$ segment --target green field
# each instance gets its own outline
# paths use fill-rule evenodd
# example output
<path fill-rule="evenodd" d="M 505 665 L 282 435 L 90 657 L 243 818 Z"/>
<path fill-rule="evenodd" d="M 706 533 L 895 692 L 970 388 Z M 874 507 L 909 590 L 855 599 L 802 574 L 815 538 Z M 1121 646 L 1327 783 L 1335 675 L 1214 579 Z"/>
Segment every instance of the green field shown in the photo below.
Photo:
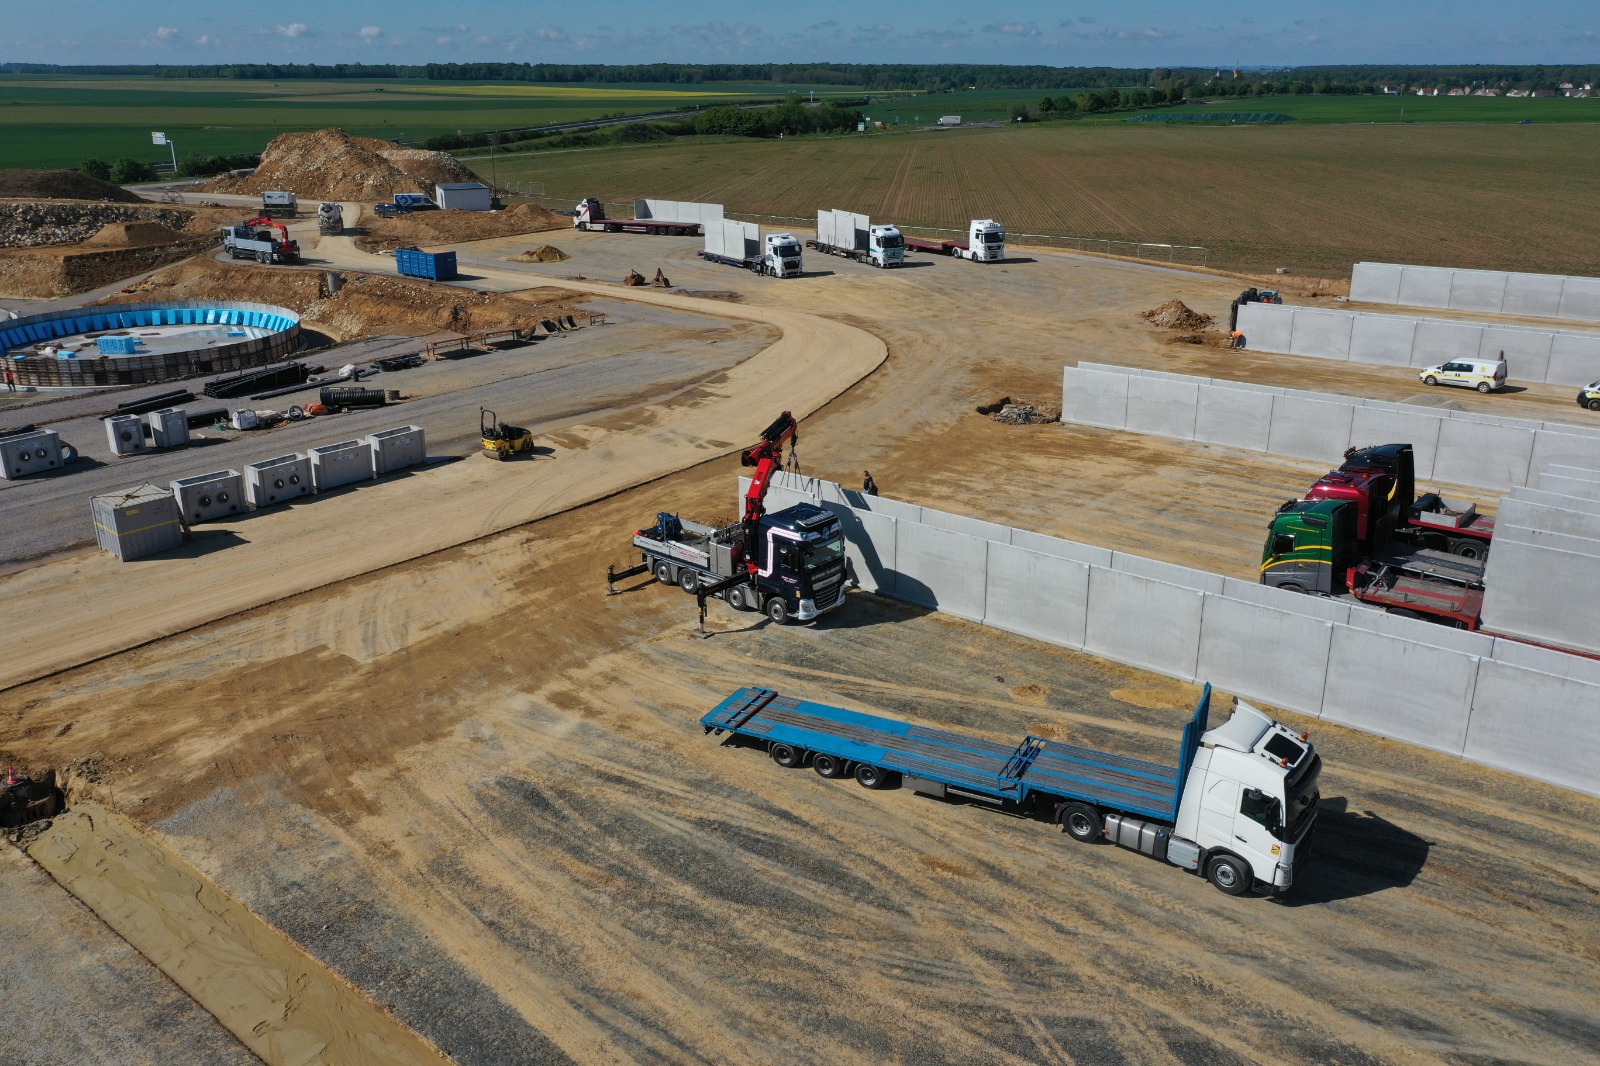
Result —
<path fill-rule="evenodd" d="M 971 218 L 994 217 L 1011 231 L 1206 246 L 1212 266 L 1249 271 L 1286 266 L 1295 272 L 1340 277 L 1359 259 L 1502 268 L 1553 273 L 1600 274 L 1600 191 L 1587 162 L 1600 154 L 1600 124 L 1287 125 L 1234 127 L 1054 123 L 997 129 L 883 133 L 743 142 L 689 138 L 653 146 L 499 156 L 499 181 L 536 180 L 561 201 L 590 194 L 617 201 L 643 196 L 724 203 L 730 210 L 805 219 L 821 207 L 850 208 L 899 225 L 961 227 Z"/>
<path fill-rule="evenodd" d="M 270 82 L 12 76 L 0 79 L 0 168 L 75 166 L 88 156 L 111 159 L 126 156 L 153 162 L 169 158 L 151 144 L 150 131 L 165 131 L 176 143 L 180 156 L 258 152 L 277 134 L 337 126 L 357 135 L 412 140 L 461 131 L 472 132 L 582 120 L 620 113 L 647 113 L 810 91 L 809 87 L 762 85 L 651 86 L 548 86 L 390 80 L 380 81 Z M 859 91 L 829 87 L 816 95 L 859 98 Z"/>

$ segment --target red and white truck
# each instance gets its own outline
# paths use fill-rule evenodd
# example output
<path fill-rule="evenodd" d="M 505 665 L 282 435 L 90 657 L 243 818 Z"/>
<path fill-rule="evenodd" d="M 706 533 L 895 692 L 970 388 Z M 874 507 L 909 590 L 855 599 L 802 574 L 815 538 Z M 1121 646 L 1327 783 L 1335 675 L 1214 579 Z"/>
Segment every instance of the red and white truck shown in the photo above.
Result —
<path fill-rule="evenodd" d="M 627 232 L 660 235 L 699 236 L 703 230 L 700 221 L 683 221 L 633 218 L 625 219 L 613 219 L 606 216 L 604 205 L 598 198 L 588 197 L 577 206 L 574 218 L 574 227 L 579 230 L 614 233 Z"/>
<path fill-rule="evenodd" d="M 999 262 L 1005 259 L 1005 230 L 1001 224 L 993 220 L 972 220 L 969 224 L 969 232 L 967 241 L 951 240 L 934 240 L 906 237 L 904 243 L 906 249 L 958 257 L 979 262 Z"/>

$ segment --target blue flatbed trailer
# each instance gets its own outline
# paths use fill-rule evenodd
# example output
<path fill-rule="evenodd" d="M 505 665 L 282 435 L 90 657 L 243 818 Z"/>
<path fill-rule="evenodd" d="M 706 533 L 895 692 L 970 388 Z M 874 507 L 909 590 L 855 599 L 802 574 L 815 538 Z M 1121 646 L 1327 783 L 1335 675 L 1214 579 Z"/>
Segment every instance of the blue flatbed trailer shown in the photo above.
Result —
<path fill-rule="evenodd" d="M 942 797 L 949 794 L 1038 806 L 1042 802 L 1073 801 L 1172 823 L 1202 734 L 1206 731 L 1211 689 L 1207 684 L 1191 720 L 1184 726 L 1177 767 L 1028 736 L 1014 746 L 948 731 L 779 695 L 771 689 L 748 687 L 733 694 L 700 719 L 704 732 L 744 737 L 762 744 L 785 766 L 814 761 L 823 772 L 818 756 L 843 763 L 839 772 L 823 776 L 844 776 L 851 765 L 881 771 L 856 778 L 867 787 L 881 787 L 892 773 L 900 775 L 905 785 L 920 793 Z M 784 762 L 780 748 L 794 753 L 797 761 Z"/>

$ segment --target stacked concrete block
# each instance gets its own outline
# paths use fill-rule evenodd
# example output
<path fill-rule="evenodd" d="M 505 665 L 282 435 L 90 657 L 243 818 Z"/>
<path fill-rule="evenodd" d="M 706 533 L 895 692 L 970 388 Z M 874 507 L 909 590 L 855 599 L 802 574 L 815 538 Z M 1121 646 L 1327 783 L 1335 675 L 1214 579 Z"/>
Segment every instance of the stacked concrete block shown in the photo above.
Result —
<path fill-rule="evenodd" d="M 237 470 L 223 470 L 171 481 L 171 490 L 185 524 L 191 525 L 246 511 L 244 478 Z"/>
<path fill-rule="evenodd" d="M 1502 504 L 1496 520 L 1495 538 L 1485 571 L 1484 626 L 1499 634 L 1600 655 L 1600 542 L 1600 490 L 1589 494 L 1563 494 L 1563 482 L 1600 489 L 1600 473 L 1592 479 L 1577 477 L 1558 478 L 1541 475 L 1540 484 L 1556 486 L 1552 489 L 1517 489 Z M 1577 467 L 1560 468 L 1581 475 Z"/>
<path fill-rule="evenodd" d="M 14 479 L 57 469 L 62 466 L 59 436 L 54 430 L 40 430 L 0 438 L 0 478 Z"/>
<path fill-rule="evenodd" d="M 319 492 L 373 478 L 371 445 L 363 440 L 352 440 L 310 449 L 307 454 L 310 461 L 315 488 Z"/>

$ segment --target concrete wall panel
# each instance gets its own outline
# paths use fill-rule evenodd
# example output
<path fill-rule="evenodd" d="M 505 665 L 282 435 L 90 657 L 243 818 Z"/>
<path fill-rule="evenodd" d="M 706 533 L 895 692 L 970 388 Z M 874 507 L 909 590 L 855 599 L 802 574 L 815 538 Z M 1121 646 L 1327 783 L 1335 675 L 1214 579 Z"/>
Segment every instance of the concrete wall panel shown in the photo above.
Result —
<path fill-rule="evenodd" d="M 1122 430 L 1126 424 L 1129 382 L 1129 375 L 1082 370 L 1067 366 L 1064 370 L 1062 421 L 1072 423 Z"/>
<path fill-rule="evenodd" d="M 1044 555 L 993 541 L 989 545 L 984 624 L 1079 650 L 1084 646 L 1090 567 L 1086 564 Z"/>
<path fill-rule="evenodd" d="M 1564 284 L 1558 313 L 1560 318 L 1589 321 L 1600 321 L 1600 279 L 1576 277 L 1567 277 Z"/>
<path fill-rule="evenodd" d="M 1513 527 L 1567 535 L 1594 540 L 1600 539 L 1600 514 L 1593 507 L 1585 508 L 1582 501 L 1574 500 L 1570 507 L 1541 500 L 1502 498 L 1496 516 L 1497 528 L 1511 532 Z M 1513 532 L 1513 538 L 1521 539 L 1517 534 Z M 1595 590 L 1600 593 L 1600 584 Z"/>
<path fill-rule="evenodd" d="M 1577 497 L 1600 500 L 1600 485 L 1586 481 L 1561 477 L 1547 473 L 1541 473 L 1537 479 L 1539 487 L 1544 490 Z"/>
<path fill-rule="evenodd" d="M 1349 621 L 1351 609 L 1348 603 L 1334 599 L 1289 592 L 1281 589 L 1224 576 L 1221 594 L 1231 599 L 1259 605 L 1292 614 L 1343 624 Z"/>
<path fill-rule="evenodd" d="M 1130 378 L 1127 386 L 1126 429 L 1130 431 L 1180 439 L 1194 439 L 1199 379 L 1192 378 L 1187 381 L 1141 376 Z"/>
<path fill-rule="evenodd" d="M 1220 593 L 1223 587 L 1223 578 L 1219 575 L 1151 558 L 1119 552 L 1114 552 L 1111 568 L 1119 572 L 1132 574 L 1207 592 Z"/>
<path fill-rule="evenodd" d="M 1275 352 L 1288 352 L 1292 337 L 1294 317 L 1294 308 L 1281 305 L 1270 305 L 1259 303 L 1248 303 L 1239 308 L 1238 329 L 1245 334 L 1247 348 Z"/>
<path fill-rule="evenodd" d="M 1453 272 L 1448 306 L 1455 308 L 1498 311 L 1502 305 L 1508 277 L 1504 272 L 1471 270 L 1457 270 Z"/>
<path fill-rule="evenodd" d="M 1397 410 L 1379 407 L 1363 406 L 1354 409 L 1351 432 L 1351 445 L 1361 447 L 1391 443 L 1409 443 L 1413 444 L 1417 478 L 1433 479 L 1440 428 L 1445 419 L 1418 407 Z"/>
<path fill-rule="evenodd" d="M 1559 317 L 1563 279 L 1558 276 L 1513 273 L 1508 276 L 1503 305 L 1498 309 L 1507 314 L 1541 317 Z M 1476 308 L 1461 308 L 1468 311 Z"/>
<path fill-rule="evenodd" d="M 901 522 L 896 526 L 896 597 L 974 621 L 982 621 L 984 611 L 987 541 L 910 522 Z"/>
<path fill-rule="evenodd" d="M 1581 466 L 1566 464 L 1553 464 L 1548 468 L 1551 473 L 1564 477 L 1585 480 L 1596 483 L 1600 483 L 1600 470 L 1590 466 Z"/>
<path fill-rule="evenodd" d="M 1399 316 L 1367 314 L 1354 314 L 1349 358 L 1351 362 L 1382 365 L 1409 366 L 1415 334 L 1416 320 Z"/>
<path fill-rule="evenodd" d="M 1451 483 L 1503 490 L 1526 483 L 1534 442 L 1534 434 L 1525 430 L 1494 426 L 1451 418 L 1442 420 L 1432 479 Z"/>
<path fill-rule="evenodd" d="M 1543 543 L 1512 536 L 1497 535 L 1488 561 L 1482 617 L 1484 627 L 1498 634 L 1600 654 L 1600 599 L 1593 591 L 1600 586 L 1600 557 L 1585 551 L 1568 551 Z M 1578 538 L 1560 538 L 1568 543 L 1597 545 L 1596 541 L 1583 541 Z M 1555 539 L 1548 534 L 1538 540 L 1546 542 Z"/>
<path fill-rule="evenodd" d="M 1354 318 L 1344 313 L 1315 311 L 1292 308 L 1292 332 L 1289 354 L 1344 360 L 1349 358 Z"/>
<path fill-rule="evenodd" d="M 1325 460 L 1333 463 L 1351 443 L 1353 409 L 1349 404 L 1311 400 L 1286 395 L 1275 398 L 1268 451 L 1275 454 L 1307 459 Z"/>
<path fill-rule="evenodd" d="M 1600 439 L 1579 433 L 1565 433 L 1550 429 L 1542 429 L 1534 435 L 1530 464 L 1530 471 L 1536 475 L 1554 465 L 1575 465 L 1600 459 Z"/>
<path fill-rule="evenodd" d="M 1552 332 L 1505 328 L 1484 328 L 1479 331 L 1480 339 L 1478 357 L 1487 360 L 1506 359 L 1508 380 L 1514 383 L 1542 383 L 1546 381 L 1552 346 L 1556 334 Z"/>
<path fill-rule="evenodd" d="M 1593 795 L 1600 795 L 1600 778 L 1593 769 L 1600 763 L 1600 731 L 1593 708 L 1600 707 L 1600 687 L 1493 661 L 1485 661 L 1480 664 L 1464 755 L 1475 761 Z"/>
<path fill-rule="evenodd" d="M 1336 626 L 1332 634 L 1322 708 L 1323 719 L 1458 756 L 1465 747 L 1470 706 L 1480 659 L 1475 656 L 1403 640 L 1347 626 Z"/>
<path fill-rule="evenodd" d="M 1600 660 L 1576 655 L 1515 640 L 1496 638 L 1492 658 L 1499 662 L 1591 684 L 1600 685 Z"/>
<path fill-rule="evenodd" d="M 1410 364 L 1418 369 L 1457 359 L 1476 359 L 1479 353 L 1481 329 L 1476 326 L 1443 320 L 1418 320 Z"/>
<path fill-rule="evenodd" d="M 1013 528 L 1011 532 L 1011 544 L 1032 552 L 1109 568 L 1111 567 L 1114 553 L 1108 549 Z"/>
<path fill-rule="evenodd" d="M 1397 302 L 1403 305 L 1436 308 L 1448 308 L 1453 270 L 1442 268 L 1406 265 L 1402 269 Z"/>
<path fill-rule="evenodd" d="M 1011 534 L 1011 528 L 1000 524 L 962 515 L 939 511 L 929 508 L 922 508 L 922 523 L 934 528 L 987 540 L 1009 543 Z"/>
<path fill-rule="evenodd" d="M 1315 715 L 1321 705 L 1333 623 L 1216 595 L 1207 595 L 1204 604 L 1197 675 L 1230 693 Z"/>
<path fill-rule="evenodd" d="M 887 516 L 855 510 L 840 503 L 824 503 L 825 507 L 839 517 L 846 542 L 846 555 L 852 571 L 863 589 L 892 597 L 897 594 L 898 580 L 896 551 L 897 521 Z"/>
<path fill-rule="evenodd" d="M 1399 302 L 1400 284 L 1403 267 L 1395 264 L 1361 262 L 1355 264 L 1352 270 L 1351 299 L 1355 301 L 1392 304 Z"/>
<path fill-rule="evenodd" d="M 1199 388 L 1194 440 L 1257 451 L 1265 451 L 1269 444 L 1274 398 L 1271 393 L 1203 385 Z"/>
<path fill-rule="evenodd" d="M 1085 651 L 1110 659 L 1185 680 L 1195 679 L 1204 595 L 1198 591 L 1126 573 L 1096 568 L 1090 574 L 1089 608 L 1085 636 Z"/>
<path fill-rule="evenodd" d="M 1563 331 L 1554 335 L 1545 379 L 1548 383 L 1575 386 L 1585 386 L 1600 380 L 1600 335 Z"/>

